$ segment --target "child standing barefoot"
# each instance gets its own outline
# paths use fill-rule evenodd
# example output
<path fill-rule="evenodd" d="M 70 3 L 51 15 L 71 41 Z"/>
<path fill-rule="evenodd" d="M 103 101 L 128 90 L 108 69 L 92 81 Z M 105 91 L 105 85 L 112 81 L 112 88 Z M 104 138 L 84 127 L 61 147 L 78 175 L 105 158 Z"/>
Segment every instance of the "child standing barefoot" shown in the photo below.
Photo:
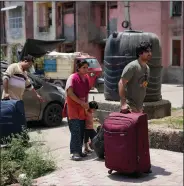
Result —
<path fill-rule="evenodd" d="M 86 117 L 85 133 L 84 140 L 85 146 L 85 150 L 84 148 L 85 153 L 89 153 L 92 151 L 89 148 L 88 142 L 90 137 L 91 142 L 92 140 L 96 135 L 97 134 L 95 130 L 94 131 L 93 120 L 93 115 L 94 111 L 98 109 L 98 105 L 97 102 L 93 101 L 90 102 L 89 103 L 89 108 L 86 112 L 87 118 Z"/>

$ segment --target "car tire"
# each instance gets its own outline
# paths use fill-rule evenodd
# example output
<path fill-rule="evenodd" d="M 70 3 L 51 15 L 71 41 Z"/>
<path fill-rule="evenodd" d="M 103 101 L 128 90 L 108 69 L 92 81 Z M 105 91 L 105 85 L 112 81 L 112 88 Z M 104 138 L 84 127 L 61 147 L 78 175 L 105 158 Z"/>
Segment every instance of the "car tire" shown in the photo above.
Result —
<path fill-rule="evenodd" d="M 63 109 L 62 105 L 61 105 L 57 103 L 52 103 L 48 105 L 45 110 L 43 116 L 43 122 L 45 126 L 49 127 L 53 127 L 61 125 L 63 117 L 62 119 L 62 107 Z"/>

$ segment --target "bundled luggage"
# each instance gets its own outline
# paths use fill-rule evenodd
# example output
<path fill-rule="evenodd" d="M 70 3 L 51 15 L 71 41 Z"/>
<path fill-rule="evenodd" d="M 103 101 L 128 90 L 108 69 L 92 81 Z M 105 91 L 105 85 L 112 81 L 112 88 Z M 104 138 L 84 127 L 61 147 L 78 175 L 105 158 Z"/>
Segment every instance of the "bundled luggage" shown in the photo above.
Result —
<path fill-rule="evenodd" d="M 93 148 L 98 158 L 103 159 L 104 159 L 104 131 L 103 127 L 99 127 L 101 128 L 97 129 L 97 135 L 93 138 L 92 143 Z"/>
<path fill-rule="evenodd" d="M 1 142 L 2 144 L 2 139 L 7 137 L 11 135 L 12 134 L 20 134 L 26 126 L 26 120 L 25 116 L 24 105 L 23 101 L 11 100 L 1 100 L 1 111 L 0 124 Z M 28 136 L 25 137 L 28 138 Z"/>
<path fill-rule="evenodd" d="M 109 174 L 111 174 L 113 170 L 121 173 L 134 174 L 138 175 L 141 173 L 150 173 L 151 171 L 150 155 L 149 151 L 148 130 L 148 122 L 147 115 L 142 113 L 128 113 L 126 114 L 115 112 L 109 115 L 105 120 L 103 125 L 104 131 L 105 156 L 105 165 L 109 169 Z"/>

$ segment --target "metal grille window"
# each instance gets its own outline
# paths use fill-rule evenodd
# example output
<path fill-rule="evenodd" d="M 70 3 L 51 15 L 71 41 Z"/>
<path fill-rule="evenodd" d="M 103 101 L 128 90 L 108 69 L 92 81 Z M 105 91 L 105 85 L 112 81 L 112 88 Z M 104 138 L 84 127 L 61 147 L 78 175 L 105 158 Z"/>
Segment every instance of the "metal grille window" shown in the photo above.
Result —
<path fill-rule="evenodd" d="M 117 1 L 109 1 L 109 8 L 112 9 L 117 9 Z"/>
<path fill-rule="evenodd" d="M 18 28 L 22 28 L 22 7 L 18 7 L 15 9 L 9 10 L 9 25 L 10 29 Z"/>
<path fill-rule="evenodd" d="M 172 4 L 172 15 L 173 17 L 177 17 L 182 15 L 182 1 L 173 1 Z"/>

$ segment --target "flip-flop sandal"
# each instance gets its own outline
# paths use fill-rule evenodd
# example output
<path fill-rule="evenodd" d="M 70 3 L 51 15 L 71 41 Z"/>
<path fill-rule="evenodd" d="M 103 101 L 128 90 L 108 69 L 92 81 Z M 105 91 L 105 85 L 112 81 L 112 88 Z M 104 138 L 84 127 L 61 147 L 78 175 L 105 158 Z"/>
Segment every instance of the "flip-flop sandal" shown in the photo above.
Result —
<path fill-rule="evenodd" d="M 86 152 L 84 153 L 92 153 L 93 151 L 89 149 L 84 151 Z"/>

